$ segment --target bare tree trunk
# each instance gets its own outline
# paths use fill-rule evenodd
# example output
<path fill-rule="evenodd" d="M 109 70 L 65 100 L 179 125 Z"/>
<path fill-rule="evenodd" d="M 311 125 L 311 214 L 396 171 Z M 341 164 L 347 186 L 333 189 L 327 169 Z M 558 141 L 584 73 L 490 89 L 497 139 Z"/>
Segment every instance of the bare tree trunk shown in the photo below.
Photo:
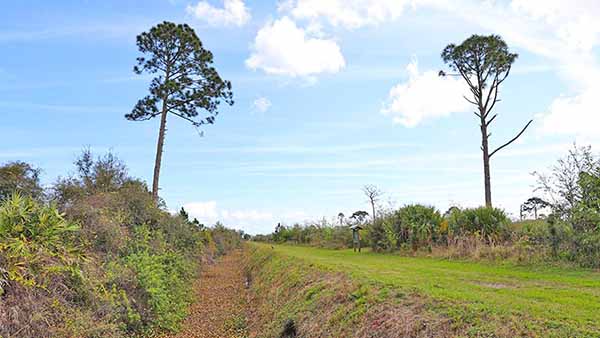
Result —
<path fill-rule="evenodd" d="M 488 141 L 489 134 L 487 132 L 487 128 L 485 120 L 482 120 L 481 128 L 482 138 L 482 147 L 481 147 L 483 155 L 484 177 L 485 201 L 486 207 L 492 207 L 491 189 L 490 166 L 490 159 Z"/>
<path fill-rule="evenodd" d="M 375 203 L 372 199 L 371 201 L 372 209 L 373 224 L 375 223 L 376 219 L 375 207 Z"/>
<path fill-rule="evenodd" d="M 152 193 L 153 198 L 156 203 L 158 201 L 159 181 L 163 150 L 166 129 L 167 113 L 167 108 L 166 103 L 167 102 L 163 101 L 163 110 L 162 108 L 160 127 L 157 145 L 157 149 L 155 163 L 153 180 Z"/>

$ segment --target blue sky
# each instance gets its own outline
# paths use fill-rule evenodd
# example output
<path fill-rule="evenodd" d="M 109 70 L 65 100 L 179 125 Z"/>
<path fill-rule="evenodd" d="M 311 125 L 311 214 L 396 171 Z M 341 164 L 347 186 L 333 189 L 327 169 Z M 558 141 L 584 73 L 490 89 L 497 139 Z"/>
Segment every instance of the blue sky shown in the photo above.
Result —
<path fill-rule="evenodd" d="M 598 48 L 600 42 L 599 5 L 591 1 L 478 1 L 414 0 L 294 1 L 211 0 L 207 1 L 159 0 L 151 1 L 26 1 L 6 3 L 0 25 L 0 117 L 0 162 L 23 160 L 44 168 L 43 180 L 47 185 L 72 171 L 72 162 L 83 147 L 89 146 L 99 154 L 111 149 L 126 161 L 132 175 L 151 181 L 158 122 L 129 122 L 123 117 L 146 92 L 150 78 L 131 72 L 137 55 L 134 36 L 164 20 L 189 23 L 213 55 L 220 74 L 233 83 L 235 106 L 222 108 L 216 124 L 203 129 L 205 137 L 183 121 L 170 117 L 161 180 L 161 193 L 172 210 L 185 206 L 193 215 L 210 224 L 218 220 L 253 233 L 271 231 L 276 222 L 299 222 L 367 208 L 361 189 L 364 184 L 375 184 L 386 193 L 381 205 L 388 206 L 417 202 L 435 205 L 443 211 L 450 205 L 475 206 L 483 202 L 479 129 L 471 108 L 459 97 L 464 88 L 460 81 L 434 75 L 444 66 L 438 56 L 446 43 L 460 42 L 472 34 L 501 34 L 519 57 L 501 92 L 497 123 L 492 127 L 492 144 L 499 145 L 514 135 L 530 117 L 536 121 L 522 138 L 491 161 L 494 204 L 517 216 L 519 204 L 532 195 L 535 180 L 529 173 L 547 168 L 574 143 L 598 144 L 597 127 L 600 120 L 595 101 L 599 83 Z"/>

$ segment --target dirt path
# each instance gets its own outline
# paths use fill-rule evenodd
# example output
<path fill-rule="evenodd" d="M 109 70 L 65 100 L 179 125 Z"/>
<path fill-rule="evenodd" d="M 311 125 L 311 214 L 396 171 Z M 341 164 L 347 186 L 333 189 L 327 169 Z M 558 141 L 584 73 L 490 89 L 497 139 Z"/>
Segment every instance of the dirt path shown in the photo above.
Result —
<path fill-rule="evenodd" d="M 245 277 L 242 262 L 242 251 L 236 251 L 227 255 L 214 264 L 206 266 L 202 272 L 200 278 L 195 282 L 194 289 L 196 300 L 191 307 L 189 316 L 184 322 L 181 332 L 177 334 L 167 336 L 163 338 L 247 338 L 246 325 L 246 300 Z"/>

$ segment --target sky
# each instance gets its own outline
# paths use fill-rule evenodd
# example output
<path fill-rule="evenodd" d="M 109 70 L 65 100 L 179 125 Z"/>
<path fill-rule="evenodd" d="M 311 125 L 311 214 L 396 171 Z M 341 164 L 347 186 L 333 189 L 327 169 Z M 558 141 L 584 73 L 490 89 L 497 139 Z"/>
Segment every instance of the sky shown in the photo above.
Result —
<path fill-rule="evenodd" d="M 521 203 L 536 193 L 534 171 L 547 171 L 574 143 L 599 145 L 597 97 L 600 90 L 600 2 L 593 0 L 258 0 L 32 1 L 5 2 L 0 22 L 0 163 L 21 160 L 42 168 L 45 186 L 74 172 L 73 161 L 85 146 L 99 155 L 111 150 L 126 162 L 131 175 L 151 182 L 159 120 L 132 122 L 123 118 L 147 92 L 151 76 L 134 74 L 132 69 L 139 54 L 135 42 L 136 35 L 165 20 L 192 25 L 205 47 L 213 52 L 216 70 L 233 85 L 235 105 L 221 107 L 216 123 L 198 130 L 172 115 L 168 121 L 160 193 L 171 211 L 183 207 L 207 225 L 219 221 L 253 234 L 270 232 L 278 222 L 291 224 L 369 209 L 360 188 L 369 183 L 383 190 L 382 207 L 390 208 L 412 203 L 432 204 L 443 212 L 452 204 L 470 208 L 484 203 L 479 127 L 472 108 L 462 97 L 464 83 L 457 78 L 436 76 L 441 68 L 447 70 L 439 55 L 448 43 L 460 43 L 473 34 L 499 34 L 519 56 L 501 90 L 490 142 L 497 147 L 513 137 L 530 118 L 535 121 L 519 140 L 492 158 L 492 192 L 494 204 L 516 217 Z"/>

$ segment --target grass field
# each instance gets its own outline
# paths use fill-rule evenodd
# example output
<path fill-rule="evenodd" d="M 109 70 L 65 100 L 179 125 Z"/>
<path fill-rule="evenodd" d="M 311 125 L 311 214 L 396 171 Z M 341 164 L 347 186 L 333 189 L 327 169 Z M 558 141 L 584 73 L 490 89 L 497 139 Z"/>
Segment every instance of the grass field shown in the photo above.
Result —
<path fill-rule="evenodd" d="M 516 323 L 524 332 L 531 332 L 533 336 L 580 337 L 600 337 L 600 273 L 586 270 L 545 267 L 529 267 L 460 261 L 452 261 L 430 258 L 417 258 L 364 252 L 358 255 L 350 250 L 329 250 L 306 247 L 281 245 L 274 247 L 274 252 L 303 260 L 329 270 L 348 272 L 352 277 L 368 283 L 376 283 L 395 290 L 429 299 L 431 309 L 460 322 L 467 322 L 476 336 L 478 331 L 489 332 L 491 327 L 504 325 L 508 322 Z"/>

